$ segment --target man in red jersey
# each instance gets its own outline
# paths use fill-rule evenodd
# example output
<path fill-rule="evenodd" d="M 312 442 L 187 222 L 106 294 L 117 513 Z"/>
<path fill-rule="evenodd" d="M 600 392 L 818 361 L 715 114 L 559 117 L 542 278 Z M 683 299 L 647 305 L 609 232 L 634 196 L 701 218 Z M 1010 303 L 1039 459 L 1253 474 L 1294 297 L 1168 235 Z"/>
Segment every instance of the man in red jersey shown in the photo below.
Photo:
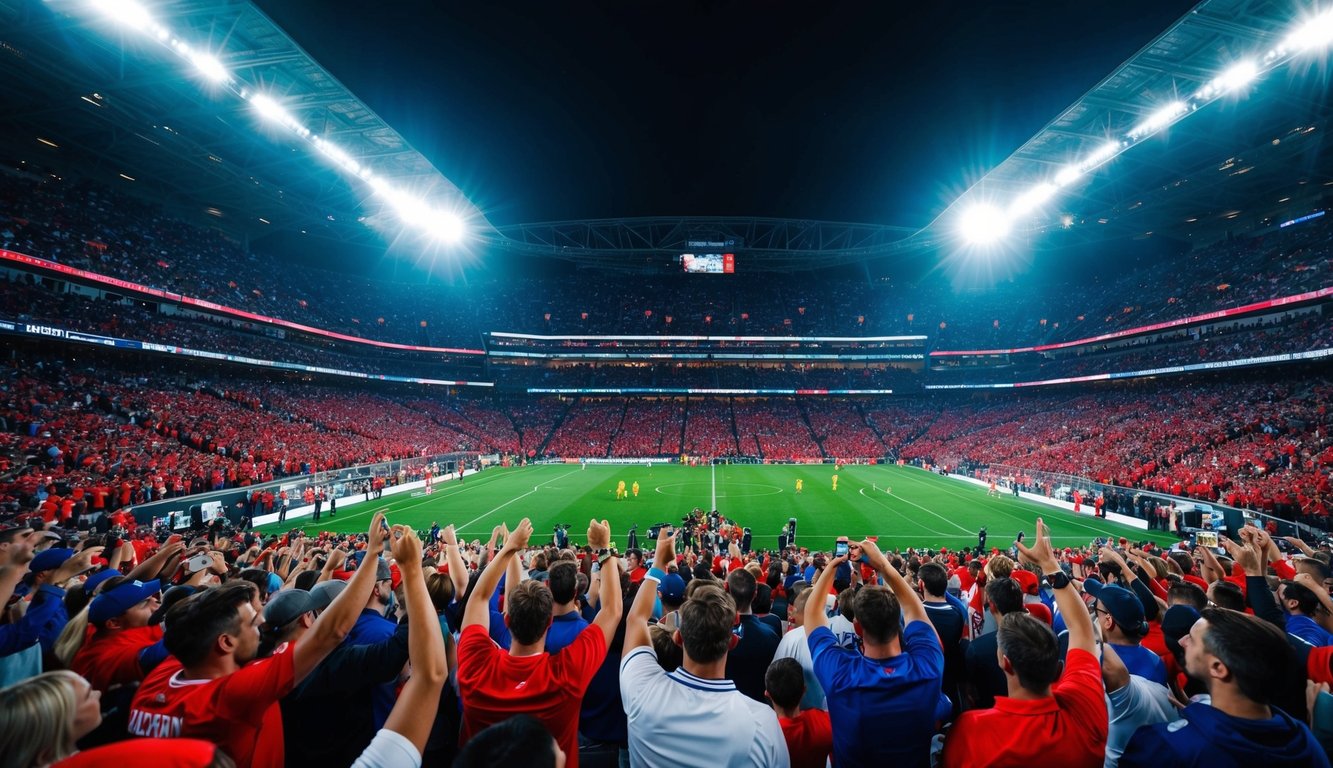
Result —
<path fill-rule="evenodd" d="M 1039 518 L 1032 548 L 1020 542 L 1016 545 L 1026 560 L 1038 565 L 1055 593 L 1056 602 L 1068 628 L 1068 647 L 1062 676 L 1058 641 L 1051 628 L 1024 612 L 1004 615 L 997 633 L 998 656 L 1008 684 L 1009 695 L 997 697 L 994 708 L 964 712 L 947 735 L 941 762 L 944 767 L 1057 765 L 1072 768 L 1098 768 L 1104 763 L 1109 721 L 1093 629 L 1088 610 L 1055 557 L 1044 522 Z"/>
<path fill-rule="evenodd" d="M 128 730 L 133 736 L 202 738 L 220 745 L 240 768 L 282 767 L 284 752 L 282 721 L 278 701 L 311 672 L 345 638 L 373 589 L 376 568 L 362 568 L 298 643 L 280 646 L 271 657 L 255 662 L 263 619 L 255 587 L 247 581 L 237 581 L 196 594 L 174 606 L 166 616 L 165 646 L 172 655 L 144 680 L 132 703 Z M 379 552 L 383 546 L 383 512 L 376 512 L 369 528 L 368 551 Z"/>
<path fill-rule="evenodd" d="M 552 621 L 553 599 L 549 588 L 541 581 L 528 580 L 507 584 L 505 621 L 511 635 L 511 647 L 506 654 L 489 638 L 490 598 L 511 559 L 525 549 L 533 528 L 525 517 L 481 575 L 466 607 L 458 649 L 458 679 L 463 705 L 462 743 L 491 725 L 520 713 L 534 715 L 550 732 L 566 755 L 568 768 L 578 768 L 578 726 L 580 707 L 585 691 L 604 660 L 622 615 L 622 597 L 619 578 L 602 578 L 600 608 L 595 620 L 570 643 L 554 654 L 545 653 L 546 635 Z M 607 523 L 591 522 L 586 536 L 589 544 L 597 554 L 600 567 L 612 575 L 621 573 Z"/>

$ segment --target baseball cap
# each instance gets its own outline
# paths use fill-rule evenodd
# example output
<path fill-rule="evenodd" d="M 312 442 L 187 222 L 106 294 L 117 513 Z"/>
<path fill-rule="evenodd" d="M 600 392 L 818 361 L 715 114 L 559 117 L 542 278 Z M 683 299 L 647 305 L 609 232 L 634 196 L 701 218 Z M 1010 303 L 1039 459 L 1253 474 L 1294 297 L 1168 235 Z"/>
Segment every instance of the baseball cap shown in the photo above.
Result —
<path fill-rule="evenodd" d="M 21 525 L 13 525 L 4 528 L 0 528 L 0 543 L 9 543 L 19 536 L 24 535 L 33 530 L 30 525 L 23 524 Z"/>
<path fill-rule="evenodd" d="M 1085 591 L 1092 595 L 1111 615 L 1115 621 L 1128 635 L 1141 637 L 1148 633 L 1149 627 L 1144 618 L 1143 606 L 1138 597 L 1132 592 L 1119 586 L 1103 584 L 1093 580 L 1087 580 L 1084 584 Z"/>
<path fill-rule="evenodd" d="M 94 597 L 89 608 L 89 621 L 98 624 L 117 617 L 144 600 L 160 592 L 160 580 L 145 582 L 135 580 L 125 582 Z"/>
<path fill-rule="evenodd" d="M 337 579 L 316 583 L 309 591 L 316 601 L 315 610 L 324 610 L 342 593 L 347 586 L 347 582 Z"/>
<path fill-rule="evenodd" d="M 94 594 L 98 586 L 112 578 L 121 575 L 117 570 L 111 568 L 107 568 L 90 575 L 86 578 L 83 585 L 85 595 L 90 596 Z"/>
<path fill-rule="evenodd" d="M 683 603 L 686 585 L 682 577 L 674 573 L 668 573 L 659 585 L 658 590 L 661 597 L 664 601 L 674 604 L 678 604 Z"/>
<path fill-rule="evenodd" d="M 1162 618 L 1161 625 L 1166 647 L 1172 654 L 1179 655 L 1182 651 L 1179 641 L 1183 636 L 1187 635 L 1192 627 L 1201 617 L 1200 613 L 1191 605 L 1176 605 L 1167 609 Z"/>
<path fill-rule="evenodd" d="M 50 548 L 39 553 L 34 557 L 29 566 L 30 571 L 37 572 L 55 569 L 62 565 L 75 554 L 72 549 L 64 548 Z"/>
<path fill-rule="evenodd" d="M 273 593 L 264 607 L 263 613 L 266 624 L 271 628 L 276 629 L 287 625 L 304 614 L 318 609 L 317 600 L 310 592 L 298 589 L 288 589 Z"/>
<path fill-rule="evenodd" d="M 150 617 L 149 625 L 157 625 L 161 624 L 167 613 L 173 606 L 194 594 L 196 590 L 193 586 L 185 585 L 178 585 L 170 588 L 164 593 L 159 607 Z"/>

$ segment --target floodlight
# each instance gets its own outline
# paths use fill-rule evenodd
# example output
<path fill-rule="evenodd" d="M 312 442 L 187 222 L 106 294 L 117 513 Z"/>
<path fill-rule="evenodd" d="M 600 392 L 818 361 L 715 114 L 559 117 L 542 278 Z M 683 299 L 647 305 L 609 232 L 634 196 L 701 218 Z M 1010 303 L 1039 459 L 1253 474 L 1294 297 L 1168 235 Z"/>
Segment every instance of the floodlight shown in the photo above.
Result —
<path fill-rule="evenodd" d="M 303 126 L 283 107 L 270 97 L 264 94 L 253 94 L 250 99 L 252 106 L 266 119 L 282 125 L 304 136 L 309 136 L 310 132 Z"/>
<path fill-rule="evenodd" d="M 1283 43 L 1285 47 L 1295 50 L 1304 50 L 1328 45 L 1333 39 L 1333 10 L 1329 10 L 1306 21 L 1286 38 Z"/>
<path fill-rule="evenodd" d="M 93 0 L 94 6 L 118 23 L 139 30 L 149 29 L 154 23 L 146 8 L 134 0 Z"/>
<path fill-rule="evenodd" d="M 1189 109 L 1184 101 L 1174 101 L 1156 110 L 1130 134 L 1136 137 L 1150 134 L 1169 125 L 1180 115 Z"/>
<path fill-rule="evenodd" d="M 977 204 L 965 211 L 960 218 L 959 229 L 964 238 L 969 242 L 976 245 L 990 244 L 1004 237 L 1009 232 L 1010 222 L 1002 211 L 990 204 Z"/>
<path fill-rule="evenodd" d="M 230 78 L 230 74 L 221 62 L 215 57 L 209 54 L 191 51 L 186 55 L 198 71 L 211 81 L 217 83 L 224 83 Z"/>
<path fill-rule="evenodd" d="M 1122 147 L 1118 141 L 1112 140 L 1106 142 L 1095 150 L 1086 158 L 1082 161 L 1081 166 L 1084 170 L 1090 170 L 1100 165 L 1117 154 Z"/>
<path fill-rule="evenodd" d="M 1059 186 L 1067 186 L 1082 176 L 1083 172 L 1078 165 L 1070 164 L 1061 169 L 1054 179 L 1054 183 Z"/>
<path fill-rule="evenodd" d="M 1253 60 L 1245 60 L 1232 65 L 1213 81 L 1212 86 L 1220 90 L 1229 91 L 1242 89 L 1259 75 L 1258 65 Z"/>
<path fill-rule="evenodd" d="M 464 223 L 460 217 L 448 212 L 436 211 L 428 230 L 433 236 L 445 243 L 455 243 L 462 239 L 465 229 Z"/>
<path fill-rule="evenodd" d="M 1027 214 L 1039 207 L 1053 197 L 1057 190 L 1056 185 L 1051 183 L 1041 183 L 1021 195 L 1010 205 L 1009 212 L 1011 216 L 1019 216 Z"/>

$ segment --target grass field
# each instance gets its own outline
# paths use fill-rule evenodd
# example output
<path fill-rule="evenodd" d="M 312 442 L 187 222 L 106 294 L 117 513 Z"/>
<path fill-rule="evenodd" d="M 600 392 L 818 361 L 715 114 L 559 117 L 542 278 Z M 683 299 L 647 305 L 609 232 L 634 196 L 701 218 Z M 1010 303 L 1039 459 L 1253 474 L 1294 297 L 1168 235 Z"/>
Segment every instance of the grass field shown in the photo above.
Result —
<path fill-rule="evenodd" d="M 365 531 L 372 510 L 387 506 L 389 521 L 427 530 L 433 522 L 456 525 L 460 538 L 485 540 L 495 525 L 531 518 L 535 529 L 534 540 L 547 541 L 555 524 L 571 523 L 571 541 L 582 544 L 589 518 L 609 519 L 615 540 L 623 548 L 629 524 L 638 523 L 641 545 L 651 524 L 677 521 L 695 507 L 714 508 L 753 530 L 755 547 L 776 548 L 776 536 L 789 517 L 798 518 L 798 544 L 828 550 L 836 537 L 878 535 L 882 547 L 975 547 L 979 527 L 988 526 L 988 546 L 1006 547 L 1019 530 L 1032 534 L 1037 516 L 1046 518 L 1057 546 L 1078 546 L 1101 536 L 1126 536 L 1134 540 L 1173 541 L 1115 523 L 1084 517 L 1009 496 L 989 499 L 984 488 L 900 466 L 846 466 L 839 474 L 838 491 L 831 490 L 833 467 L 825 465 L 770 466 L 724 465 L 715 467 L 592 465 L 582 470 L 578 464 L 489 469 L 465 480 L 437 483 L 432 494 L 413 492 L 370 503 L 343 504 L 337 518 L 323 517 L 317 526 L 304 518 L 260 529 L 271 532 L 301 524 L 308 530 Z M 616 502 L 614 490 L 619 480 L 640 484 L 639 497 Z M 795 494 L 796 479 L 804 480 L 803 493 Z"/>

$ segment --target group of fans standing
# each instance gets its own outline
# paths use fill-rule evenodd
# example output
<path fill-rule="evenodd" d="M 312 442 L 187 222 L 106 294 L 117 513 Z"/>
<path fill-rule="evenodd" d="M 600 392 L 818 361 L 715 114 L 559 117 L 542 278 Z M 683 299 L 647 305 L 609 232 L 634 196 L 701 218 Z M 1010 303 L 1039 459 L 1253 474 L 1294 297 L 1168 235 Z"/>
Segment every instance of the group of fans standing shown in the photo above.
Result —
<path fill-rule="evenodd" d="M 750 550 L 740 527 L 718 514 L 695 510 L 680 527 L 653 525 L 649 550 L 615 551 L 607 522 L 590 521 L 584 546 L 535 543 L 530 522 L 495 527 L 488 541 L 459 542 L 451 526 L 418 533 L 375 514 L 365 534 L 169 536 L 152 551 L 96 536 L 77 540 L 58 530 L 18 527 L 0 531 L 0 596 L 7 604 L 0 645 L 0 765 L 93 765 L 117 759 L 172 765 L 745 766 L 903 765 L 988 766 L 1329 765 L 1324 745 L 1333 743 L 1333 612 L 1328 553 L 1296 540 L 1280 548 L 1266 531 L 1246 526 L 1219 551 L 1099 541 L 1079 549 L 1056 549 L 1040 519 L 1035 536 L 1008 549 L 882 551 L 874 539 L 840 539 L 828 553 L 799 547 L 790 529 L 779 551 Z"/>

